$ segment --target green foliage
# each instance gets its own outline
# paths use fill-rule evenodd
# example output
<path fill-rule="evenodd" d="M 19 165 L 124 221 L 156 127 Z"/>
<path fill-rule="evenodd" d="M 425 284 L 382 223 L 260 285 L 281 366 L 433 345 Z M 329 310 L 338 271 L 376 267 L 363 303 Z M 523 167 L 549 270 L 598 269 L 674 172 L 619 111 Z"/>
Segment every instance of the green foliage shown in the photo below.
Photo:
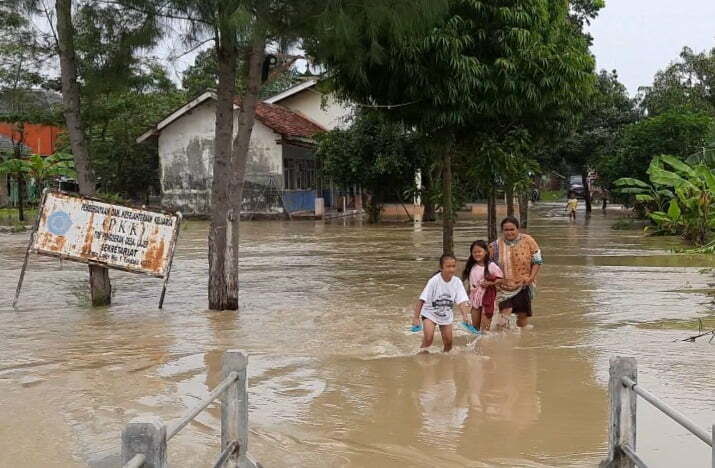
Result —
<path fill-rule="evenodd" d="M 126 198 L 145 201 L 149 192 L 159 192 L 159 163 L 156 145 L 151 143 L 137 144 L 136 139 L 159 120 L 184 103 L 184 94 L 170 89 L 165 92 L 154 92 L 140 93 L 129 90 L 120 90 L 106 94 L 90 103 L 82 107 L 87 116 L 86 122 L 89 150 L 100 191 L 121 193 Z"/>
<path fill-rule="evenodd" d="M 166 89 L 173 86 L 167 76 L 158 70 L 159 66 L 155 60 L 143 56 L 139 52 L 156 46 L 161 36 L 156 15 L 132 8 L 123 8 L 120 3 L 80 2 L 74 17 L 76 32 L 74 39 L 78 57 L 78 77 L 83 81 L 82 92 L 85 99 L 91 101 L 107 93 L 113 93 L 121 89 L 143 90 L 148 89 Z"/>
<path fill-rule="evenodd" d="M 616 71 L 610 72 L 603 70 L 597 75 L 596 90 L 591 96 L 584 110 L 578 126 L 562 141 L 560 151 L 561 155 L 572 168 L 584 173 L 597 166 L 597 160 L 611 154 L 615 151 L 619 133 L 624 126 L 635 121 L 637 117 L 634 107 L 634 103 L 629 97 L 625 86 L 620 83 Z"/>
<path fill-rule="evenodd" d="M 641 106 L 650 115 L 657 115 L 671 111 L 682 112 L 702 112 L 715 117 L 715 48 L 701 53 L 696 53 L 688 47 L 684 47 L 680 54 L 679 59 L 657 73 L 652 86 L 643 88 Z"/>
<path fill-rule="evenodd" d="M 621 192 L 633 194 L 642 202 L 659 204 L 658 209 L 649 213 L 649 217 L 657 227 L 657 233 L 678 234 L 698 245 L 706 243 L 715 225 L 715 172 L 703 165 L 691 166 L 672 155 L 662 155 L 653 158 L 648 169 L 651 185 L 637 179 L 621 179 L 615 182 Z"/>
<path fill-rule="evenodd" d="M 403 125 L 387 120 L 382 112 L 360 112 L 355 118 L 350 129 L 335 129 L 320 136 L 318 149 L 316 154 L 321 166 L 321 174 L 332 179 L 344 187 L 359 185 L 369 192 L 370 199 L 366 207 L 370 216 L 371 222 L 378 222 L 384 201 L 395 199 L 402 200 L 415 184 L 415 172 L 424 158 L 424 153 L 417 134 L 406 130 Z"/>
<path fill-rule="evenodd" d="M 646 171 L 653 155 L 662 154 L 671 154 L 683 160 L 692 154 L 702 150 L 706 137 L 710 133 L 714 123 L 714 119 L 704 113 L 698 113 L 670 111 L 654 117 L 648 118 L 625 127 L 618 141 L 614 154 L 602 157 L 599 161 L 597 168 L 600 177 L 606 185 L 620 178 L 629 177 L 644 180 L 647 175 Z"/>
<path fill-rule="evenodd" d="M 27 157 L 8 159 L 0 164 L 0 175 L 25 176 L 35 180 L 36 184 L 41 185 L 46 180 L 52 177 L 63 176 L 70 178 L 77 177 L 74 168 L 74 164 L 71 155 L 57 153 L 49 156 L 42 156 L 34 154 Z"/>
<path fill-rule="evenodd" d="M 392 17 L 387 11 L 380 17 L 352 12 L 348 5 L 337 15 L 335 27 L 325 27 L 322 40 L 307 44 L 329 69 L 331 78 L 339 93 L 355 102 L 388 105 L 410 104 L 395 107 L 391 114 L 424 132 L 437 133 L 441 131 L 458 132 L 460 128 L 477 128 L 481 125 L 511 127 L 508 122 L 538 123 L 538 116 L 557 112 L 588 95 L 592 82 L 593 58 L 588 54 L 585 40 L 570 27 L 566 3 L 542 1 L 511 1 L 506 5 L 467 0 L 453 0 L 444 8 L 440 2 L 419 2 L 405 7 L 407 11 L 417 12 L 405 19 Z"/>
<path fill-rule="evenodd" d="M 197 95 L 206 90 L 217 86 L 217 65 L 215 49 L 211 48 L 200 52 L 196 57 L 195 62 L 182 73 L 182 88 L 186 91 L 189 96 Z M 277 94 L 299 83 L 300 82 L 299 75 L 294 69 L 289 69 L 263 84 L 261 88 L 260 97 L 264 99 Z M 242 93 L 245 87 L 245 77 L 241 74 L 237 74 L 235 92 L 238 94 Z"/>

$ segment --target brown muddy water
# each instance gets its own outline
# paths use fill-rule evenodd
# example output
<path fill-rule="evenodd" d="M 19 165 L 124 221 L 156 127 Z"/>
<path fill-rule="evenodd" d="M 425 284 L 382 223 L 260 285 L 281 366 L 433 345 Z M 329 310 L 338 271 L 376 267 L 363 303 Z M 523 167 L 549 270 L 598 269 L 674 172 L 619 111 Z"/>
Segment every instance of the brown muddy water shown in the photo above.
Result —
<path fill-rule="evenodd" d="M 533 210 L 531 232 L 541 243 L 546 262 L 541 274 L 532 330 L 480 339 L 472 348 L 467 334 L 457 332 L 456 350 L 449 355 L 437 354 L 416 356 L 420 336 L 409 333 L 408 311 L 436 265 L 441 243 L 440 226 L 403 224 L 371 226 L 352 220 L 331 222 L 247 222 L 242 225 L 241 312 L 206 311 L 206 223 L 189 222 L 181 234 L 164 311 L 156 310 L 161 281 L 113 271 L 115 294 L 112 307 L 92 310 L 88 305 L 85 267 L 33 256 L 18 310 L 10 307 L 28 235 L 0 233 L 0 467 L 80 467 L 117 449 L 121 427 L 138 414 L 153 413 L 168 422 L 177 420 L 219 381 L 221 352 L 231 347 L 249 350 L 250 453 L 267 467 L 594 467 L 606 455 L 608 357 L 619 354 L 638 358 L 640 383 L 708 429 L 715 420 L 715 345 L 701 339 L 694 343 L 673 342 L 692 334 L 698 317 L 715 327 L 709 290 L 713 277 L 700 269 L 715 266 L 714 257 L 673 255 L 669 250 L 678 240 L 643 237 L 640 232 L 609 229 L 619 212 L 599 213 L 570 225 L 560 206 L 543 204 Z M 709 467 L 709 447 L 640 400 L 638 452 L 654 467 Z M 172 466 L 210 466 L 219 445 L 218 411 L 214 405 L 168 444 Z M 462 219 L 457 226 L 457 252 L 466 257 L 469 242 L 485 236 L 484 219 Z"/>

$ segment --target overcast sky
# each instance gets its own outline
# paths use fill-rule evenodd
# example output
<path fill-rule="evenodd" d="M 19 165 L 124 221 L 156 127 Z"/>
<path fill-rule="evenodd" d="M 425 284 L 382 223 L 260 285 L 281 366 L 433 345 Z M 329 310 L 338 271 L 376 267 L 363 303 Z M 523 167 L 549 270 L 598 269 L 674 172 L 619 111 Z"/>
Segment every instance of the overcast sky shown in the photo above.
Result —
<path fill-rule="evenodd" d="M 715 47 L 715 0 L 606 0 L 606 6 L 589 29 L 594 37 L 593 51 L 596 57 L 598 69 L 617 70 L 620 78 L 633 96 L 636 92 L 639 86 L 646 86 L 652 83 L 655 73 L 677 58 L 680 51 L 684 46 L 688 46 L 698 52 Z"/>

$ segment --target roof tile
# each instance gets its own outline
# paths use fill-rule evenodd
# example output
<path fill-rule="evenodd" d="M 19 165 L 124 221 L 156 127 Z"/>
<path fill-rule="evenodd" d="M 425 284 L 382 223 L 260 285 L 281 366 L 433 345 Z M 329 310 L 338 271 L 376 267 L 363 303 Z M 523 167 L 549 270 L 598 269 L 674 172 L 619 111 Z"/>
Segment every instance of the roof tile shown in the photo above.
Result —
<path fill-rule="evenodd" d="M 317 134 L 327 130 L 323 127 L 299 114 L 279 105 L 271 104 L 263 102 L 258 102 L 256 109 L 256 118 L 265 125 L 281 135 L 290 138 L 311 138 Z M 238 99 L 236 101 L 238 105 Z"/>

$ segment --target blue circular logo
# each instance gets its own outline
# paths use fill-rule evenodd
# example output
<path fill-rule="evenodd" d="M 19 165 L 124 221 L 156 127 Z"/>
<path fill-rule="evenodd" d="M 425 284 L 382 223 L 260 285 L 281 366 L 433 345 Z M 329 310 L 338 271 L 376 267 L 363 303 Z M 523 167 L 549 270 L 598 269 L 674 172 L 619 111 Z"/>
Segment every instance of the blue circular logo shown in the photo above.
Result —
<path fill-rule="evenodd" d="M 68 231 L 72 224 L 72 222 L 69 216 L 66 212 L 62 211 L 56 211 L 49 216 L 47 223 L 48 230 L 55 235 L 62 236 Z"/>

